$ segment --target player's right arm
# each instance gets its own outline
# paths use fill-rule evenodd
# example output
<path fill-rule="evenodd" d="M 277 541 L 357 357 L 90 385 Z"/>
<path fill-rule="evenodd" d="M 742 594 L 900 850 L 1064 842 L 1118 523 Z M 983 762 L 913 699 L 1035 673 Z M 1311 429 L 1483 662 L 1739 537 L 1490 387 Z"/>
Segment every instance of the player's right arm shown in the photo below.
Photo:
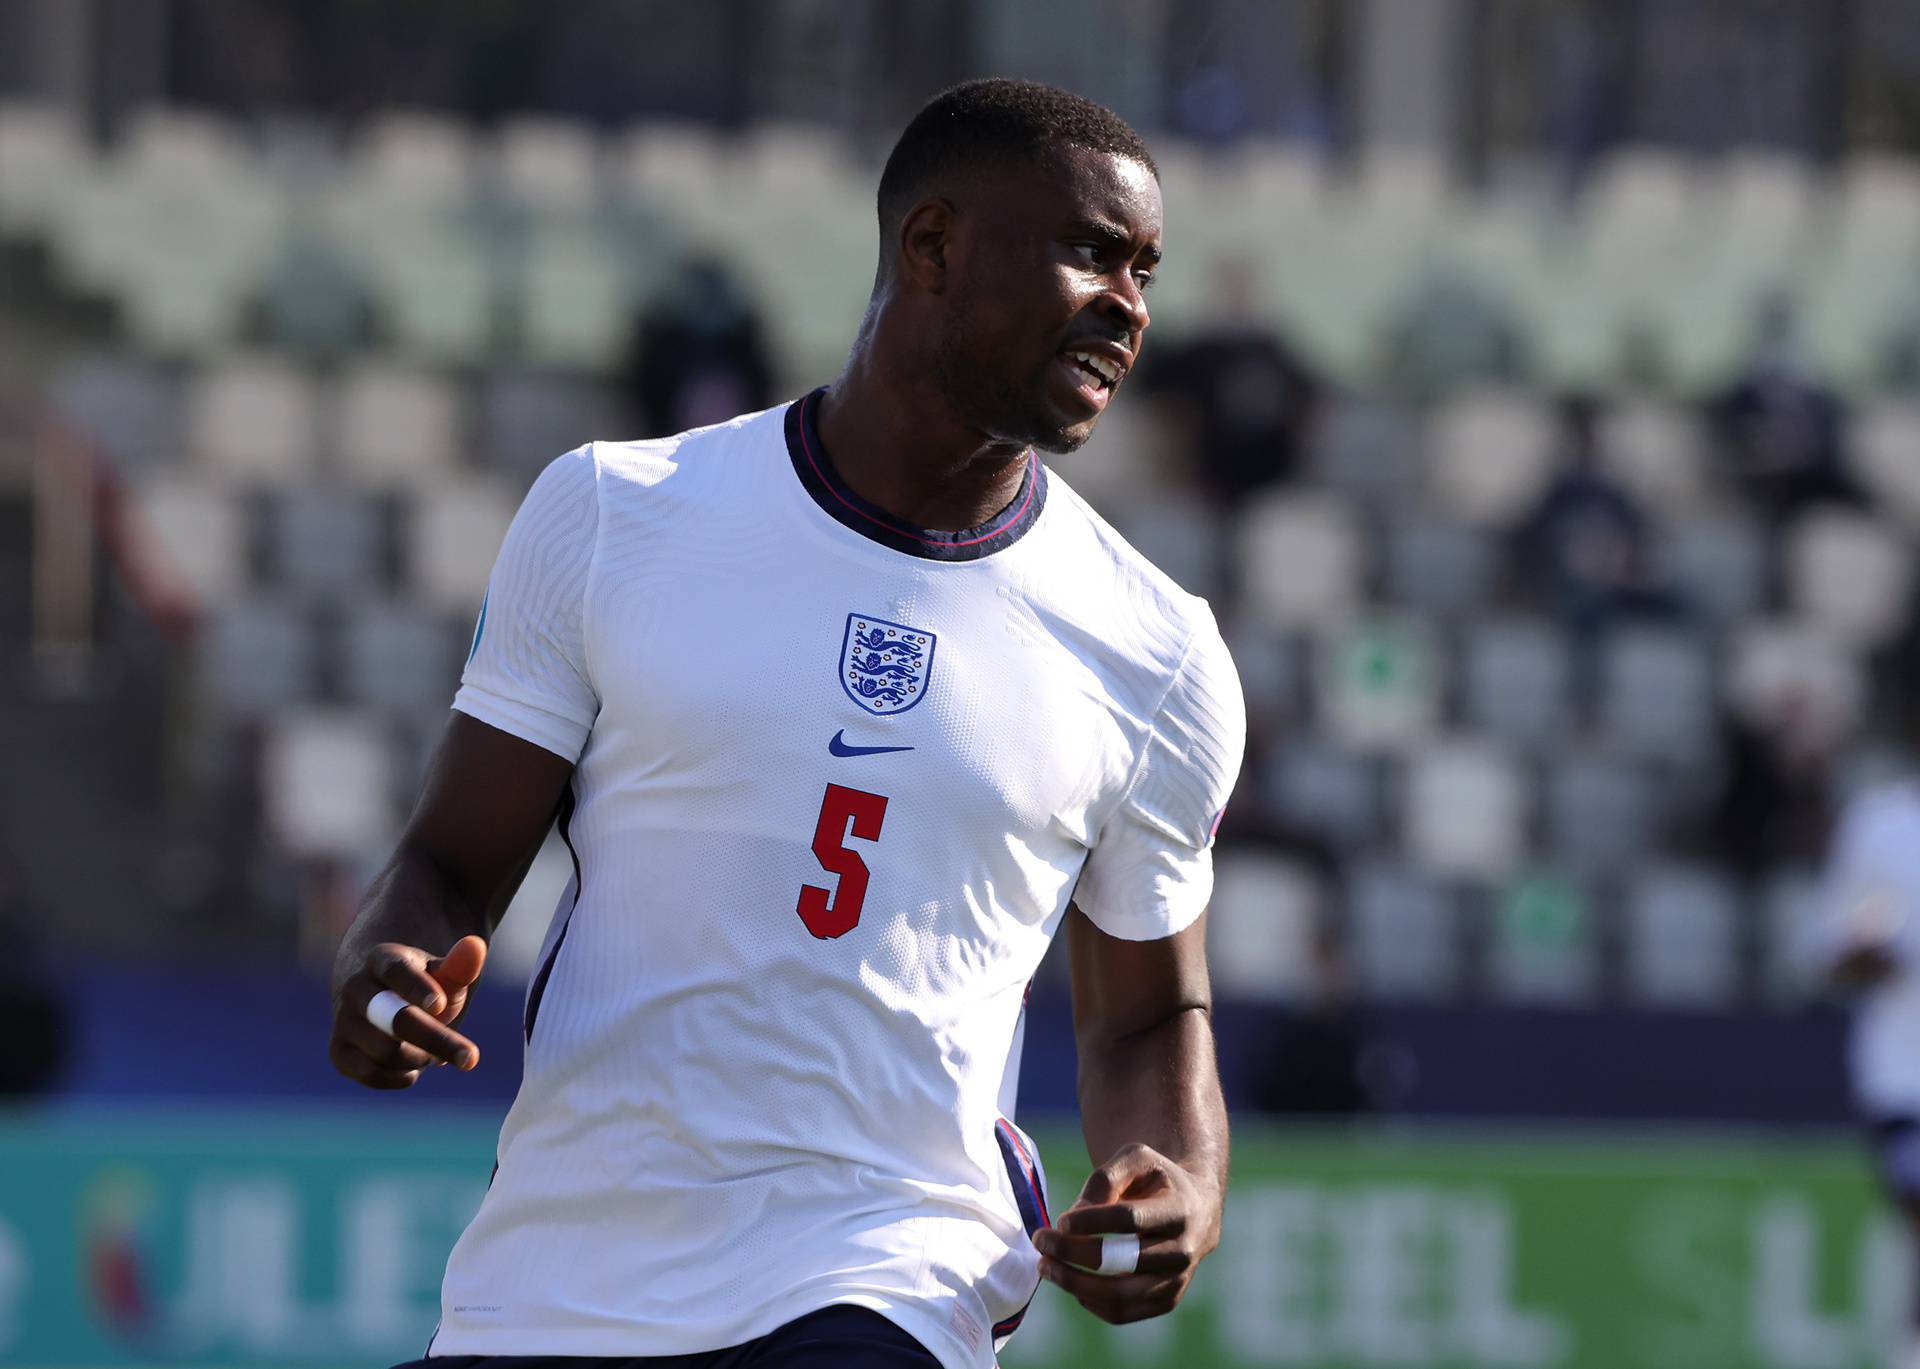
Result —
<path fill-rule="evenodd" d="M 429 767 L 423 795 L 393 854 L 373 882 L 336 955 L 333 976 L 334 1014 L 329 1056 L 342 1075 L 373 1088 L 404 1088 L 416 1081 L 420 1070 L 440 1060 L 470 1069 L 479 1056 L 473 1043 L 453 1029 L 484 961 L 484 948 L 554 820 L 574 765 L 552 752 L 456 711 Z M 391 1038 L 367 1020 L 366 1005 L 382 989 L 392 990 L 413 1005 L 396 1017 Z"/>
<path fill-rule="evenodd" d="M 1899 794 L 1869 794 L 1855 800 L 1843 817 L 1835 837 L 1827 882 L 1825 915 L 1816 931 L 1815 954 L 1830 985 L 1841 991 L 1854 992 L 1874 987 L 1900 972 L 1911 940 L 1915 877 L 1909 852 L 1920 837 L 1911 805 Z"/>
<path fill-rule="evenodd" d="M 374 881 L 335 958 L 332 1060 L 344 1075 L 373 1088 L 405 1088 L 423 1068 L 439 1060 L 471 1068 L 479 1056 L 472 1042 L 453 1030 L 485 958 L 485 945 L 552 824 L 600 709 L 587 658 L 586 602 L 599 528 L 597 463 L 591 445 L 557 459 L 540 475 L 512 522 L 494 565 L 451 721 L 430 766 L 422 797 L 390 861 Z M 366 1019 L 367 1003 L 384 988 L 406 999 L 391 1038 Z"/>

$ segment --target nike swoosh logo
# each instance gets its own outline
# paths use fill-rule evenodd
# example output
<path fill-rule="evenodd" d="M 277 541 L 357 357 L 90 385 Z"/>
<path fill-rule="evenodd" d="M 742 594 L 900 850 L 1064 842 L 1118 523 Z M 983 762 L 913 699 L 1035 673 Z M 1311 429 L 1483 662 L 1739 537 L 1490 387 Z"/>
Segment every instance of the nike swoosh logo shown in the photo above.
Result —
<path fill-rule="evenodd" d="M 829 753 L 836 757 L 851 757 L 914 750 L 912 746 L 854 746 L 844 742 L 844 728 L 835 734 L 828 744 Z"/>

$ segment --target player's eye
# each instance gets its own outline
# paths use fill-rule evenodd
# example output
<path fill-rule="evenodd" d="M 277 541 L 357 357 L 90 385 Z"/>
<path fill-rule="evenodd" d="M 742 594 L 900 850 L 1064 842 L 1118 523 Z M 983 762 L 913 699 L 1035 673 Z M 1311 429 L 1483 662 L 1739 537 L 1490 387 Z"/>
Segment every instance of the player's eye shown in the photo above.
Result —
<path fill-rule="evenodd" d="M 1143 270 L 1134 272 L 1134 277 L 1137 287 L 1143 292 L 1151 288 L 1157 279 L 1157 273 Z"/>
<path fill-rule="evenodd" d="M 1103 244 L 1092 242 L 1079 242 L 1071 245 L 1071 250 L 1080 255 L 1089 265 L 1096 266 L 1101 264 L 1106 254 L 1106 250 Z"/>

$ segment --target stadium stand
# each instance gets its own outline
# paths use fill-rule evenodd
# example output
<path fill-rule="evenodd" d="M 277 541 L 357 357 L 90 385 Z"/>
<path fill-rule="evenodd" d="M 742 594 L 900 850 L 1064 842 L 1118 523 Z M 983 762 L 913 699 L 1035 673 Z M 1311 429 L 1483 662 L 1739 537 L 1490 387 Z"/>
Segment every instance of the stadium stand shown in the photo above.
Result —
<path fill-rule="evenodd" d="M 1338 173 L 1301 148 L 1255 141 L 1213 154 L 1170 140 L 1161 159 L 1188 261 L 1154 296 L 1156 341 L 1205 323 L 1204 263 L 1289 246 L 1260 282 L 1266 318 L 1331 384 L 1291 476 L 1226 509 L 1201 494 L 1176 421 L 1139 394 L 1060 469 L 1179 582 L 1215 600 L 1249 684 L 1256 754 L 1225 832 L 1218 939 L 1231 991 L 1258 999 L 1303 995 L 1313 938 L 1333 924 L 1369 996 L 1586 1003 L 1605 993 L 1673 1007 L 1797 999 L 1808 876 L 1788 851 L 1750 882 L 1724 864 L 1708 830 L 1734 723 L 1785 736 L 1841 776 L 1901 690 L 1920 518 L 1919 409 L 1897 389 L 1897 340 L 1920 316 L 1910 270 L 1920 246 L 1920 171 L 1903 158 L 1859 154 L 1825 175 L 1768 155 L 1704 161 L 1627 146 L 1564 199 L 1466 188 L 1429 163 L 1388 158 Z M 789 394 L 830 376 L 871 276 L 871 166 L 818 129 L 766 125 L 741 138 L 669 123 L 610 132 L 542 116 L 491 129 L 396 111 L 348 135 L 159 110 L 124 119 L 102 143 L 31 104 L 0 108 L 0 238 L 35 254 L 57 290 L 108 308 L 110 338 L 58 354 L 42 387 L 56 420 L 85 439 L 125 492 L 134 528 L 194 600 L 192 727 L 237 741 L 209 751 L 237 771 L 216 791 L 260 811 L 284 855 L 364 866 L 388 839 L 456 672 L 494 551 L 520 495 L 547 459 L 592 437 L 623 435 L 634 320 L 697 248 L 741 280 L 766 321 Z M 1601 464 L 1646 518 L 1651 609 L 1578 632 L 1554 610 L 1521 532 L 1563 459 L 1555 407 L 1571 392 L 1595 403 Z M 1786 300 L 1806 373 L 1843 404 L 1856 499 L 1765 510 L 1731 476 L 1710 408 L 1747 370 L 1763 318 Z M 1305 860 L 1258 845 L 1262 834 L 1318 852 Z"/>

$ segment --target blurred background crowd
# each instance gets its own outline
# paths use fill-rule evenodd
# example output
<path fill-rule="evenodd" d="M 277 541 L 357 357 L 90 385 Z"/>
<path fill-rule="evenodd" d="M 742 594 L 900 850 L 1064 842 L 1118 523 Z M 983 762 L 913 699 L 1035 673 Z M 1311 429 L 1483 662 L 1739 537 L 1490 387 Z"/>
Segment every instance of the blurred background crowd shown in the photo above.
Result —
<path fill-rule="evenodd" d="M 1050 79 L 1110 105 L 1146 133 L 1163 172 L 1168 246 L 1141 366 L 1089 447 L 1055 464 L 1127 537 L 1221 614 L 1246 683 L 1254 741 L 1221 837 L 1213 936 L 1229 1084 L 1237 1107 L 1299 1113 L 1836 1123 L 1846 1115 L 1837 1016 L 1821 1006 L 1805 952 L 1832 815 L 1845 794 L 1903 772 L 1920 737 L 1920 17 L 1906 0 L 1273 0 L 954 0 L 937 6 L 870 0 L 287 5 L 252 0 L 0 0 L 0 260 L 0 908 L 15 978 L 0 1085 L 72 1095 L 327 1090 L 316 977 L 406 812 L 450 700 L 495 549 L 520 496 L 547 459 L 590 438 L 659 435 L 791 398 L 835 375 L 871 283 L 877 165 L 901 124 L 934 89 L 986 71 Z M 263 1070 L 238 1082 L 178 1045 L 235 981 L 297 985 L 314 1000 L 249 1023 Z M 535 867 L 493 973 L 513 988 L 566 871 L 551 851 Z M 1030 1098 L 1071 1102 L 1071 1046 L 1030 1043 Z M 1050 966 L 1035 1013 L 1064 1023 L 1061 978 Z"/>

